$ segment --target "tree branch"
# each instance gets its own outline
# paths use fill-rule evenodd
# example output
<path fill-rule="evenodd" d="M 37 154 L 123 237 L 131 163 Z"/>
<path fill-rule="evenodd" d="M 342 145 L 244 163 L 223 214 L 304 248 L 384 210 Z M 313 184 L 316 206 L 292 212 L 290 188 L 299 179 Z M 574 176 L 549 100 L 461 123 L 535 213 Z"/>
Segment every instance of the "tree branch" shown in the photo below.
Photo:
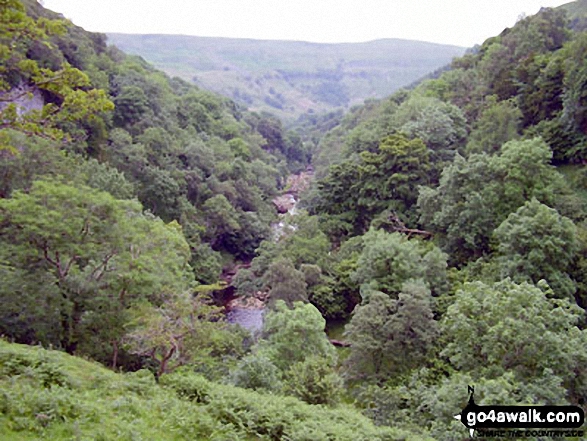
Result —
<path fill-rule="evenodd" d="M 117 253 L 115 252 L 111 252 L 106 255 L 100 264 L 95 267 L 90 274 L 88 278 L 88 280 L 93 278 L 95 281 L 99 281 L 102 277 L 107 271 L 107 267 L 109 262 Z M 99 270 L 102 270 L 98 273 L 98 272 Z"/>
<path fill-rule="evenodd" d="M 394 231 L 410 234 L 417 234 L 422 235 L 428 237 L 432 237 L 433 233 L 423 230 L 416 229 L 402 228 L 395 228 Z"/>

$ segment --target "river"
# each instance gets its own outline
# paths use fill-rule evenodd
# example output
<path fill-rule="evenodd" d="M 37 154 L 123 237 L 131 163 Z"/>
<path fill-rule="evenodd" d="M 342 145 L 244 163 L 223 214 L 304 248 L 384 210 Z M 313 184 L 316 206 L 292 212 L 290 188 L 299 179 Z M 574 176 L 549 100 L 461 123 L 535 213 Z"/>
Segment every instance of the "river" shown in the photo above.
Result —
<path fill-rule="evenodd" d="M 312 177 L 312 171 L 305 171 L 295 175 L 289 175 L 286 186 L 287 190 L 272 200 L 278 212 L 279 220 L 271 225 L 273 240 L 278 241 L 285 233 L 285 228 L 290 228 L 295 230 L 295 227 L 285 222 L 285 216 L 295 216 L 297 212 L 298 197 L 300 193 L 306 189 Z M 229 323 L 237 324 L 254 334 L 258 332 L 262 329 L 265 309 L 265 305 L 263 301 L 257 298 L 244 299 L 234 296 L 234 287 L 230 286 L 226 289 L 231 291 L 226 294 L 227 302 L 225 303 L 226 317 Z M 224 278 L 229 284 L 239 268 L 248 267 L 248 263 L 236 267 L 231 274 L 227 274 Z"/>

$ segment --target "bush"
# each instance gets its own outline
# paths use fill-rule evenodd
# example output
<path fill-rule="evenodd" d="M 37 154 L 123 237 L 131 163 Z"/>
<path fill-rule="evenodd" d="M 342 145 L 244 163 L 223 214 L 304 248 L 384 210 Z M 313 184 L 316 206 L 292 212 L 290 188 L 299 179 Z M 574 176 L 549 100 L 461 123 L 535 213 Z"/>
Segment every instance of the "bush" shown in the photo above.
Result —
<path fill-rule="evenodd" d="M 311 357 L 301 362 L 294 364 L 287 372 L 285 376 L 286 380 L 285 392 L 302 400 L 310 404 L 334 404 L 339 401 L 342 388 L 342 380 L 334 370 L 329 360 L 319 357 Z"/>
<path fill-rule="evenodd" d="M 244 357 L 230 377 L 230 382 L 236 386 L 255 390 L 280 391 L 282 386 L 281 382 L 279 369 L 275 366 L 267 356 L 255 353 Z"/>
<path fill-rule="evenodd" d="M 209 402 L 209 382 L 202 376 L 194 374 L 188 374 L 184 369 L 170 374 L 165 375 L 160 378 L 160 384 L 175 391 L 178 397 L 199 403 L 205 403 Z"/>

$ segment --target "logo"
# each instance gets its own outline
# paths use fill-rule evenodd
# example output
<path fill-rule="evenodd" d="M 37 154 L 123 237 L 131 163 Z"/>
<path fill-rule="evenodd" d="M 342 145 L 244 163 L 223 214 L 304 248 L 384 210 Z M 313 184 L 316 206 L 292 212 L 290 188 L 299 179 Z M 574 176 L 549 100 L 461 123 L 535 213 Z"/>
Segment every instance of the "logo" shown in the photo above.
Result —
<path fill-rule="evenodd" d="M 577 406 L 479 406 L 474 401 L 474 387 L 468 386 L 469 400 L 465 408 L 453 418 L 461 421 L 465 427 L 469 429 L 470 437 L 474 436 L 475 430 L 490 431 L 492 436 L 507 436 L 504 429 L 577 429 L 583 426 L 585 420 L 583 409 Z M 519 432 L 518 436 L 584 436 L 575 431 L 570 432 L 549 430 L 544 430 L 538 435 L 533 431 Z"/>

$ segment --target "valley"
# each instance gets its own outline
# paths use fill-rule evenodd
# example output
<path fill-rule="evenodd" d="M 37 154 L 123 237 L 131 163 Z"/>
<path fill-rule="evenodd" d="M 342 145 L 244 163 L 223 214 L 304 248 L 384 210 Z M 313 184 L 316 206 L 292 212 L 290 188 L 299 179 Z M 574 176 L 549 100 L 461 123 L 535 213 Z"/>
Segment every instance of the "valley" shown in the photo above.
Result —
<path fill-rule="evenodd" d="M 520 17 L 516 24 L 467 52 L 426 43 L 386 40 L 356 45 L 318 45 L 295 42 L 242 41 L 165 36 L 109 36 L 85 31 L 35 0 L 0 0 L 0 439 L 5 440 L 313 440 L 450 441 L 467 437 L 470 429 L 454 418 L 472 401 L 471 385 L 479 406 L 573 406 L 577 413 L 587 411 L 587 134 L 587 3 L 583 0 Z M 149 55 L 132 55 L 109 43 L 110 39 L 148 50 L 168 73 L 149 63 Z"/>
<path fill-rule="evenodd" d="M 449 64 L 454 57 L 462 55 L 466 48 L 415 41 L 391 39 L 362 43 L 330 44 L 284 41 L 269 41 L 186 36 L 109 34 L 108 41 L 128 53 L 139 55 L 172 76 L 176 76 L 228 97 L 252 111 L 271 113 L 290 123 L 303 114 L 323 113 L 340 108 L 347 109 L 370 98 L 381 98 L 412 84 L 426 75 Z"/>

